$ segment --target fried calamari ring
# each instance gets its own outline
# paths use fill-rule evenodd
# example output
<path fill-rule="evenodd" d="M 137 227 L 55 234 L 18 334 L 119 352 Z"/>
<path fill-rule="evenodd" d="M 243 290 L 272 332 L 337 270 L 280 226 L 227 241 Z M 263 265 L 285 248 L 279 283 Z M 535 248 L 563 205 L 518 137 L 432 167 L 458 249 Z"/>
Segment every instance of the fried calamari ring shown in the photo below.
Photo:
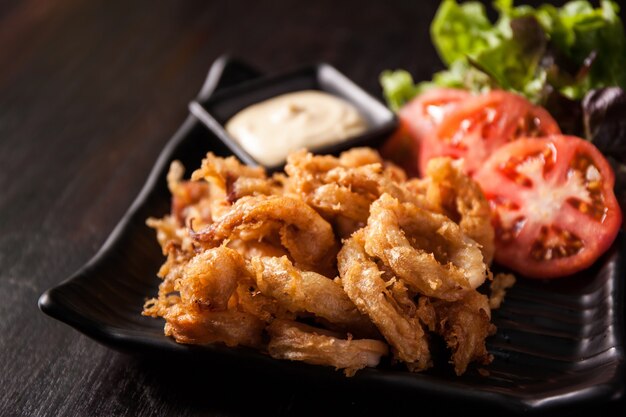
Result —
<path fill-rule="evenodd" d="M 381 194 L 387 193 L 403 202 L 411 202 L 425 208 L 427 203 L 422 195 L 414 193 L 406 188 L 389 175 L 389 171 L 384 169 L 383 164 L 377 163 L 353 168 L 339 167 L 328 171 L 324 177 L 324 182 L 338 184 L 348 188 L 358 194 L 368 196 L 373 201 L 380 197 Z"/>
<path fill-rule="evenodd" d="M 343 195 L 351 195 L 365 197 L 371 202 L 378 198 L 382 193 L 388 193 L 402 201 L 411 201 L 417 204 L 423 201 L 420 196 L 402 187 L 401 183 L 407 180 L 404 172 L 396 166 L 385 164 L 379 154 L 363 148 L 357 148 L 343 153 L 338 157 L 313 155 L 303 150 L 290 154 L 285 170 L 292 181 L 291 185 L 295 193 L 300 195 L 308 202 L 317 189 L 325 185 L 335 184 L 345 189 Z M 338 205 L 336 209 L 337 213 L 342 213 L 342 207 Z M 309 202 L 315 207 L 315 198 Z M 357 220 L 365 221 L 362 215 Z M 326 204 L 332 200 L 325 199 Z M 346 202 L 345 198 L 338 203 Z"/>
<path fill-rule="evenodd" d="M 284 178 L 276 173 L 273 178 L 264 178 L 242 177 L 239 178 L 233 183 L 232 188 L 228 196 L 228 200 L 232 203 L 245 196 L 260 195 L 281 195 L 283 192 L 283 184 Z"/>
<path fill-rule="evenodd" d="M 251 314 L 234 310 L 216 311 L 203 310 L 198 308 L 189 308 L 177 303 L 164 316 L 166 322 L 164 331 L 166 336 L 174 337 L 178 343 L 204 345 L 220 341 L 230 347 L 240 345 L 257 348 L 262 346 L 262 333 L 267 323 Z"/>
<path fill-rule="evenodd" d="M 178 302 L 160 310 L 158 314 L 166 319 L 165 334 L 174 337 L 178 343 L 193 344 L 207 344 L 215 342 L 222 342 L 229 346 L 241 345 L 259 348 L 262 344 L 262 333 L 266 322 L 252 313 L 236 310 L 237 300 L 233 303 L 233 295 L 239 285 L 248 279 L 243 258 L 237 251 L 224 247 L 218 247 L 200 253 L 186 263 L 172 289 L 179 291 L 180 295 Z"/>
<path fill-rule="evenodd" d="M 269 353 L 273 358 L 302 361 L 310 364 L 332 366 L 338 369 L 344 369 L 346 376 L 351 376 L 364 367 L 374 367 L 379 364 L 381 356 L 388 355 L 388 349 L 385 343 L 377 340 L 367 339 L 341 339 L 334 333 L 296 322 L 276 319 L 266 328 L 271 338 L 267 348 Z"/>
<path fill-rule="evenodd" d="M 326 221 L 314 210 L 301 200 L 292 197 L 276 196 L 255 196 L 239 199 L 222 218 L 201 231 L 193 234 L 194 239 L 212 246 L 220 245 L 225 239 L 231 239 L 236 232 L 264 225 L 269 232 L 273 228 L 278 230 L 281 244 L 285 247 L 296 264 L 303 269 L 322 271 L 331 269 L 337 245 L 331 225 Z"/>
<path fill-rule="evenodd" d="M 328 218 L 332 218 L 335 216 L 340 215 L 359 224 L 364 224 L 369 216 L 369 207 L 372 201 L 371 197 L 357 193 L 342 185 L 335 183 L 330 183 L 321 185 L 313 190 L 307 197 L 309 203 L 314 207 L 323 215 Z"/>
<path fill-rule="evenodd" d="M 267 241 L 262 241 L 251 239 L 236 239 L 228 242 L 226 246 L 237 251 L 247 260 L 257 257 L 268 256 L 275 257 L 279 257 L 287 255 L 287 251 L 281 246 L 279 242 L 277 244 L 273 244 Z"/>
<path fill-rule="evenodd" d="M 261 293 L 275 299 L 288 310 L 298 314 L 304 312 L 313 314 L 317 317 L 323 319 L 332 326 L 354 334 L 358 336 L 371 336 L 378 335 L 376 329 L 367 316 L 362 315 L 338 283 L 331 279 L 317 273 L 308 271 L 302 271 L 294 267 L 287 257 L 264 257 L 251 259 L 249 268 L 250 272 L 256 279 L 256 283 Z"/>
<path fill-rule="evenodd" d="M 195 181 L 203 179 L 210 184 L 211 211 L 213 220 L 218 219 L 226 213 L 230 207 L 229 195 L 232 191 L 233 184 L 241 177 L 251 178 L 266 179 L 265 171 L 260 167 L 253 167 L 241 164 L 234 156 L 224 158 L 215 156 L 213 153 L 209 152 L 203 160 L 201 167 L 192 173 L 191 180 Z"/>
<path fill-rule="evenodd" d="M 425 370 L 432 365 L 427 338 L 418 318 L 408 316 L 387 288 L 387 284 L 381 277 L 381 272 L 364 250 L 364 234 L 362 229 L 346 240 L 338 255 L 338 264 L 342 285 L 346 293 L 361 312 L 369 317 L 392 347 L 396 358 L 406 363 L 410 370 L 415 371 Z M 402 300 L 406 302 L 411 300 Z"/>
<path fill-rule="evenodd" d="M 371 199 L 361 195 L 346 187 L 326 181 L 324 177 L 332 169 L 341 167 L 340 159 L 329 155 L 313 155 L 305 150 L 301 150 L 288 155 L 285 171 L 289 178 L 288 188 L 289 192 L 301 197 L 304 201 L 319 212 L 328 220 L 333 222 L 338 218 L 347 218 L 357 223 L 366 220 Z"/>
<path fill-rule="evenodd" d="M 404 187 L 401 182 L 407 178 L 401 169 L 390 165 L 385 165 L 378 154 L 366 149 L 356 149 L 344 153 L 338 158 L 327 156 L 315 156 L 302 150 L 290 155 L 285 170 L 289 176 L 289 190 L 299 196 L 327 219 L 335 224 L 340 237 L 347 237 L 366 222 L 369 215 L 369 207 L 382 193 L 388 193 L 402 201 L 410 201 L 423 207 L 427 203 L 422 193 L 416 193 Z"/>
<path fill-rule="evenodd" d="M 480 244 L 485 263 L 490 266 L 495 251 L 494 238 L 494 230 L 491 220 L 491 213 L 489 203 L 479 185 L 469 177 L 463 173 L 460 162 L 445 158 L 432 158 L 428 163 L 426 172 L 428 179 L 427 199 L 437 211 L 441 212 L 450 218 L 459 225 L 463 233 Z"/>
<path fill-rule="evenodd" d="M 352 148 L 341 153 L 338 159 L 339 165 L 346 167 L 352 168 L 377 163 L 384 163 L 384 161 L 379 153 L 374 149 L 366 147 L 358 147 L 356 148 Z"/>
<path fill-rule="evenodd" d="M 179 291 L 182 302 L 189 305 L 194 304 L 208 310 L 226 310 L 230 299 L 240 280 L 245 276 L 246 272 L 244 260 L 241 254 L 234 250 L 226 247 L 220 246 L 200 253 L 191 259 L 186 265 L 182 273 L 182 277 L 176 282 L 175 290 Z"/>
<path fill-rule="evenodd" d="M 252 277 L 249 281 L 244 281 L 239 284 L 231 301 L 237 310 L 251 314 L 268 323 L 272 322 L 274 319 L 279 318 L 293 320 L 297 318 L 296 314 L 288 310 L 275 299 L 265 295 L 258 289 Z"/>
<path fill-rule="evenodd" d="M 341 153 L 339 157 L 340 166 L 351 168 L 378 163 L 383 165 L 385 174 L 387 176 L 396 182 L 401 183 L 407 180 L 406 172 L 400 167 L 389 161 L 383 159 L 379 152 L 371 148 L 365 147 L 358 147 L 347 150 Z"/>
<path fill-rule="evenodd" d="M 367 226 L 365 230 L 365 249 L 368 254 L 380 258 L 400 278 L 411 288 L 418 293 L 447 300 L 456 300 L 462 298 L 467 291 L 478 287 L 486 279 L 487 269 L 477 243 L 465 236 L 457 225 L 445 216 L 424 210 L 411 203 L 402 203 L 385 193 L 372 204 Z"/>

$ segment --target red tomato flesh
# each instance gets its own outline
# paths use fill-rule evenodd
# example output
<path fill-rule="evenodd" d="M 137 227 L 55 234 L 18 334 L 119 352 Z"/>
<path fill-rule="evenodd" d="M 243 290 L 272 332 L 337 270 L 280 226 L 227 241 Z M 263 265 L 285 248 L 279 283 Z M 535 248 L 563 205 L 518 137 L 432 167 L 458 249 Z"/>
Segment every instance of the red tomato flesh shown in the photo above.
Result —
<path fill-rule="evenodd" d="M 463 166 L 466 174 L 473 175 L 493 152 L 501 146 L 522 137 L 538 137 L 561 133 L 558 125 L 545 109 L 534 105 L 519 95 L 499 90 L 495 90 L 488 93 L 470 97 L 458 103 L 446 113 L 434 133 L 425 141 L 420 149 L 420 172 L 424 173 L 429 159 L 436 156 L 448 156 L 458 159 L 464 158 Z"/>
<path fill-rule="evenodd" d="M 421 162 L 426 144 L 431 142 L 431 138 L 447 113 L 453 109 L 458 103 L 472 96 L 469 92 L 458 89 L 435 88 L 423 93 L 405 105 L 398 114 L 402 128 L 383 146 L 382 152 L 384 156 L 400 165 L 411 175 L 419 175 L 418 167 L 422 166 Z M 408 156 L 414 157 L 409 161 Z"/>
<path fill-rule="evenodd" d="M 494 215 L 493 220 L 496 231 L 495 261 L 527 277 L 542 278 L 554 278 L 569 275 L 588 267 L 609 248 L 618 233 L 621 222 L 621 212 L 613 191 L 614 175 L 610 165 L 595 146 L 582 139 L 570 136 L 555 135 L 545 138 L 523 138 L 500 147 L 483 165 L 474 177 L 481 186 L 492 207 Z"/>
<path fill-rule="evenodd" d="M 473 95 L 466 91 L 457 89 L 435 88 L 420 95 L 405 105 L 398 113 L 402 126 L 401 133 L 393 136 L 386 145 L 383 152 L 389 158 L 400 164 L 410 173 L 424 174 L 428 162 L 431 158 L 439 156 L 449 156 L 456 159 L 464 159 L 464 171 L 472 176 L 497 147 L 521 137 L 537 137 L 560 133 L 558 125 L 545 109 L 534 105 L 521 96 L 500 90 L 496 90 L 480 95 Z M 407 160 L 409 156 L 418 155 L 413 163 Z M 406 136 L 407 131 L 412 136 L 413 142 Z"/>

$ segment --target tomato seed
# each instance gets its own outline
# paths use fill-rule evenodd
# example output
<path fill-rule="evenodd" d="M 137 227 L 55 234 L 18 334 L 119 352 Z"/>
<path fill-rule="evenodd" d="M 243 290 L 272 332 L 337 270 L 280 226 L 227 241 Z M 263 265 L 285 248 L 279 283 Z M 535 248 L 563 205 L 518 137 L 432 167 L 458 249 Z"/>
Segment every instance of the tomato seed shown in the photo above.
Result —
<path fill-rule="evenodd" d="M 531 248 L 530 254 L 532 258 L 538 261 L 564 258 L 575 255 L 584 247 L 582 240 L 575 234 L 569 231 L 561 229 L 555 226 L 542 226 L 534 243 Z"/>

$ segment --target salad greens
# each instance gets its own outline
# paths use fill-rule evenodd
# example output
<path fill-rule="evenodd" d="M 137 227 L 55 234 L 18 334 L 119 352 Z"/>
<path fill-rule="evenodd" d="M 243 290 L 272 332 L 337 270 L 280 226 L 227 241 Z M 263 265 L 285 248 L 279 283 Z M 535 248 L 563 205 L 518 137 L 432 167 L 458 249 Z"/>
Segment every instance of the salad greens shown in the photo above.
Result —
<path fill-rule="evenodd" d="M 512 5 L 514 0 L 493 0 L 493 6 L 499 15 L 494 24 L 489 20 L 484 6 L 474 0 L 459 4 L 456 0 L 443 0 L 430 27 L 432 41 L 447 69 L 434 74 L 432 80 L 415 84 L 410 74 L 405 70 L 387 71 L 380 75 L 383 91 L 390 108 L 397 110 L 405 103 L 425 90 L 434 87 L 460 88 L 477 92 L 498 88 L 521 94 L 534 103 L 544 106 L 556 120 L 564 133 L 585 137 L 600 149 L 616 169 L 618 189 L 626 195 L 626 35 L 618 14 L 619 6 L 615 1 L 601 0 L 598 8 L 586 0 L 573 0 L 558 8 L 547 3 L 538 7 Z"/>
<path fill-rule="evenodd" d="M 386 71 L 380 76 L 384 94 L 391 108 L 396 109 L 422 91 L 433 86 L 459 88 L 477 91 L 499 88 L 522 94 L 535 103 L 545 105 L 555 99 L 551 96 L 557 95 L 570 100 L 579 101 L 592 89 L 614 86 L 626 89 L 626 38 L 621 20 L 618 15 L 619 7 L 615 1 L 602 0 L 596 9 L 586 0 L 573 0 L 559 8 L 548 4 L 535 8 L 528 6 L 514 6 L 512 0 L 494 0 L 493 5 L 499 15 L 495 23 L 490 22 L 483 4 L 472 1 L 458 4 L 456 0 L 443 0 L 431 25 L 431 36 L 438 53 L 448 69 L 434 74 L 432 81 L 415 84 L 407 71 Z"/>

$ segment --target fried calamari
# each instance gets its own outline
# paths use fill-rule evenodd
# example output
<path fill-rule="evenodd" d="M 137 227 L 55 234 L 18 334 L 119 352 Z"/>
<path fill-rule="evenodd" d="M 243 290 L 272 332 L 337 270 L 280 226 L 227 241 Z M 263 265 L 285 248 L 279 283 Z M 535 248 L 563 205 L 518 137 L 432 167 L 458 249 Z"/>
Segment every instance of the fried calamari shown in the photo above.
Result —
<path fill-rule="evenodd" d="M 496 327 L 490 323 L 491 315 L 488 298 L 484 295 L 474 291 L 469 291 L 462 299 L 451 302 L 439 300 L 433 302 L 436 319 L 435 331 L 444 338 L 448 347 L 452 352 L 451 360 L 453 364 L 457 375 L 463 374 L 470 362 L 477 362 L 481 364 L 489 364 L 493 359 L 486 349 L 485 340 L 488 336 L 495 333 Z"/>
<path fill-rule="evenodd" d="M 216 246 L 227 240 L 237 237 L 242 238 L 241 232 L 248 233 L 244 240 L 254 240 L 262 241 L 268 234 L 277 234 L 281 243 L 301 269 L 327 271 L 332 268 L 337 250 L 337 244 L 331 225 L 326 221 L 313 209 L 301 200 L 295 198 L 283 196 L 264 196 L 242 197 L 217 221 L 201 231 L 194 234 L 194 239 L 199 242 L 205 243 L 209 246 Z"/>
<path fill-rule="evenodd" d="M 293 266 L 287 257 L 258 257 L 251 260 L 249 268 L 255 277 L 258 288 L 264 294 L 273 298 L 288 310 L 297 313 L 309 313 L 331 326 L 352 334 L 369 336 L 377 335 L 376 329 L 367 317 L 361 314 L 339 284 L 333 280 L 312 271 L 303 271 Z"/>
<path fill-rule="evenodd" d="M 374 367 L 378 365 L 381 357 L 388 354 L 388 347 L 383 341 L 368 339 L 355 340 L 350 338 L 342 339 L 339 335 L 301 323 L 287 321 L 280 319 L 276 319 L 268 326 L 267 330 L 270 336 L 270 341 L 268 345 L 268 352 L 273 358 L 303 361 L 311 364 L 332 366 L 338 369 L 344 369 L 346 376 L 352 376 L 358 370 L 367 366 Z"/>
<path fill-rule="evenodd" d="M 484 282 L 487 270 L 477 243 L 463 234 L 458 225 L 446 217 L 420 208 L 412 203 L 402 203 L 387 194 L 383 195 L 373 203 L 365 232 L 366 237 L 365 248 L 369 255 L 380 259 L 415 292 L 428 296 L 450 300 L 460 299 L 468 289 L 476 288 Z"/>
<path fill-rule="evenodd" d="M 478 186 L 447 159 L 437 159 L 430 164 L 427 178 L 408 180 L 403 170 L 382 160 L 375 150 L 357 147 L 338 156 L 316 156 L 304 151 L 291 153 L 284 172 L 268 177 L 262 169 L 245 166 L 233 157 L 221 158 L 209 153 L 188 181 L 183 179 L 184 169 L 180 163 L 173 162 L 167 179 L 172 198 L 171 213 L 160 219 L 148 219 L 147 224 L 157 231 L 157 238 L 167 259 L 157 274 L 163 279 L 157 296 L 145 302 L 143 315 L 165 318 L 165 333 L 180 343 L 241 345 L 260 349 L 273 357 L 335 367 L 350 375 L 365 367 L 377 366 L 383 356 L 391 354 L 392 363 L 402 364 L 412 371 L 422 371 L 432 366 L 431 347 L 433 338 L 442 338 L 449 349 L 456 374 L 463 374 L 471 362 L 486 364 L 492 359 L 485 347 L 485 338 L 494 332 L 488 299 L 476 290 L 491 274 L 488 269 L 493 253 L 493 232 L 489 218 L 489 208 Z M 501 294 L 511 280 L 492 286 L 494 293 Z"/>
<path fill-rule="evenodd" d="M 369 215 L 369 205 L 385 192 L 403 201 L 411 201 L 424 207 L 427 203 L 424 195 L 417 194 L 401 185 L 407 177 L 401 169 L 389 163 L 385 163 L 374 150 L 363 148 L 355 148 L 340 155 L 340 157 L 313 155 L 303 150 L 289 155 L 285 169 L 289 179 L 286 190 L 296 195 L 319 212 L 334 225 L 340 224 L 347 227 L 338 228 L 341 238 L 346 237 L 366 223 Z"/>
<path fill-rule="evenodd" d="M 431 360 L 427 337 L 418 318 L 406 313 L 406 305 L 411 300 L 405 300 L 405 305 L 400 305 L 382 278 L 376 263 L 365 253 L 364 244 L 364 234 L 361 229 L 345 242 L 343 247 L 338 256 L 338 263 L 342 286 L 350 298 L 363 314 L 367 314 L 393 348 L 395 358 L 406 363 L 411 371 L 424 370 L 431 366 Z"/>
<path fill-rule="evenodd" d="M 495 250 L 494 241 L 495 232 L 491 222 L 490 209 L 489 204 L 478 184 L 462 172 L 460 161 L 454 161 L 449 158 L 432 158 L 427 165 L 427 197 L 432 208 L 444 214 L 459 225 L 463 233 L 481 245 L 484 261 L 487 265 L 491 264 Z"/>

